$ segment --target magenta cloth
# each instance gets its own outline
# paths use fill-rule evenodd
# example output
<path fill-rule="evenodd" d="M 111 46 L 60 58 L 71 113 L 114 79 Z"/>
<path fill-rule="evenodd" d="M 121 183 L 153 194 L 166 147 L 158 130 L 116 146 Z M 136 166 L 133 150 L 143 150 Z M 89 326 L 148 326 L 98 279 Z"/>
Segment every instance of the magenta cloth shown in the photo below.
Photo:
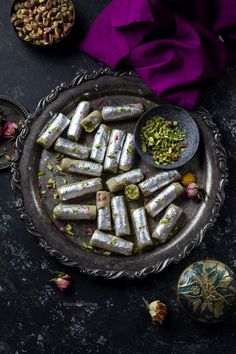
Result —
<path fill-rule="evenodd" d="M 113 0 L 98 17 L 80 47 L 82 50 L 114 69 L 125 67 L 131 67 L 144 81 L 148 87 L 162 99 L 188 109 L 193 109 L 202 91 L 208 82 L 221 74 L 228 59 L 236 62 L 236 0 Z"/>

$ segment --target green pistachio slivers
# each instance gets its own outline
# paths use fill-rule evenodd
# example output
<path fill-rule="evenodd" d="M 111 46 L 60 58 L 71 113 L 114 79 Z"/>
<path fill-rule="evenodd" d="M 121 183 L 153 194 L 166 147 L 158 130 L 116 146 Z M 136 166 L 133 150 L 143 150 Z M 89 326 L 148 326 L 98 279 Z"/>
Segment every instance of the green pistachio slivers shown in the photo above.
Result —
<path fill-rule="evenodd" d="M 146 123 L 141 129 L 140 139 L 141 141 L 141 148 L 143 152 L 147 152 L 151 154 L 155 163 L 157 166 L 170 164 L 178 160 L 181 154 L 187 146 L 187 144 L 183 144 L 183 141 L 186 135 L 186 132 L 181 130 L 179 126 L 177 121 L 170 121 L 162 117 L 158 116 L 154 116 L 153 118 L 149 119 Z"/>

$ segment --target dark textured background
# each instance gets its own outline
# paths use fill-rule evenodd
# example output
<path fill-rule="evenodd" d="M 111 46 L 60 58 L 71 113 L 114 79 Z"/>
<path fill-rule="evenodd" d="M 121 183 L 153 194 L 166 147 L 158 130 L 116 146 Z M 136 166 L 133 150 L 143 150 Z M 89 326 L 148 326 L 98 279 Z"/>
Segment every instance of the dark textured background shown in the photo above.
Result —
<path fill-rule="evenodd" d="M 1 172 L 0 181 L 0 353 L 7 354 L 36 353 L 59 354 L 92 353 L 107 353 L 194 354 L 217 353 L 232 354 L 236 352 L 236 324 L 235 315 L 224 323 L 208 327 L 194 322 L 179 309 L 176 303 L 175 288 L 178 277 L 182 270 L 193 261 L 207 257 L 223 261 L 235 270 L 236 264 L 235 254 L 236 250 L 236 181 L 236 69 L 230 67 L 219 81 L 210 86 L 203 101 L 221 130 L 224 144 L 227 149 L 230 179 L 226 192 L 226 201 L 214 229 L 208 233 L 202 245 L 178 265 L 171 266 L 159 275 L 150 276 L 145 279 L 134 281 L 123 280 L 111 281 L 86 277 L 62 266 L 38 247 L 35 241 L 27 232 L 15 209 L 15 198 L 10 186 L 10 171 Z M 77 22 L 72 37 L 62 45 L 52 49 L 39 49 L 23 44 L 15 35 L 9 23 L 9 12 L 12 1 L 0 0 L 0 94 L 9 96 L 23 104 L 30 111 L 34 110 L 40 98 L 48 94 L 52 88 L 63 81 L 70 81 L 82 69 L 90 70 L 98 68 L 98 64 L 77 49 L 79 41 L 100 11 L 110 1 L 106 0 L 74 0 L 77 12 Z M 142 301 L 142 295 L 149 301 L 159 298 L 167 304 L 169 313 L 163 328 L 152 323 Z M 49 284 L 50 269 L 68 272 L 73 278 L 73 289 L 68 295 L 61 294 L 59 290 Z"/>

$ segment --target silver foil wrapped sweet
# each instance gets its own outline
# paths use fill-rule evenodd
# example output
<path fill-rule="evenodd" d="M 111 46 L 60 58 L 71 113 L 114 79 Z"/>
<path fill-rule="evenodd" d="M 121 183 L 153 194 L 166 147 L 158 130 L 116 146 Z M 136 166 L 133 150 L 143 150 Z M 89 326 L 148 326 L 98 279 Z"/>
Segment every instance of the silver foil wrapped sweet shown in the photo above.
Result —
<path fill-rule="evenodd" d="M 110 193 L 106 191 L 98 191 L 96 195 L 97 216 L 97 226 L 98 230 L 104 230 L 111 231 L 112 229 L 111 211 L 110 202 Z"/>
<path fill-rule="evenodd" d="M 84 160 L 88 159 L 90 151 L 90 149 L 89 148 L 85 146 L 69 140 L 59 137 L 56 141 L 54 145 L 54 150 L 66 155 L 79 159 L 83 159 Z"/>
<path fill-rule="evenodd" d="M 171 236 L 174 230 L 177 225 L 177 223 L 181 216 L 183 212 L 183 210 L 179 207 L 174 204 L 170 204 L 165 213 L 155 228 L 152 234 L 152 237 L 160 243 L 165 243 L 167 239 Z"/>
<path fill-rule="evenodd" d="M 81 134 L 82 130 L 81 122 L 84 117 L 88 115 L 90 108 L 90 103 L 87 101 L 81 101 L 77 106 L 71 120 L 70 125 L 68 129 L 67 135 L 69 139 L 74 141 L 78 141 Z"/>
<path fill-rule="evenodd" d="M 128 218 L 128 214 L 124 196 L 115 196 L 111 198 L 111 202 L 112 216 L 114 224 L 115 232 L 116 236 L 125 236 L 130 235 L 130 227 Z"/>
<path fill-rule="evenodd" d="M 36 141 L 46 149 L 48 149 L 52 146 L 55 141 L 61 134 L 66 128 L 70 123 L 70 120 L 66 116 L 61 113 L 58 114 L 53 116 L 54 118 L 42 132 Z"/>
<path fill-rule="evenodd" d="M 134 134 L 130 133 L 127 133 L 127 134 L 123 147 L 120 159 L 119 165 L 119 169 L 122 171 L 127 171 L 131 170 L 132 167 L 134 162 L 135 154 L 135 147 Z"/>
<path fill-rule="evenodd" d="M 173 183 L 167 187 L 154 198 L 149 202 L 146 204 L 145 208 L 149 214 L 153 217 L 157 215 L 166 207 L 171 203 L 179 196 L 183 193 L 184 189 L 180 184 L 181 183 L 175 182 L 177 183 Z"/>
<path fill-rule="evenodd" d="M 95 162 L 80 160 L 75 160 L 67 158 L 63 158 L 61 164 L 62 171 L 72 173 L 83 175 L 99 177 L 102 173 L 103 167 L 101 164 Z"/>
<path fill-rule="evenodd" d="M 132 253 L 133 248 L 134 244 L 131 242 L 123 239 L 119 237 L 96 230 L 93 234 L 90 243 L 93 247 L 101 248 L 101 249 L 123 255 L 130 256 Z"/>
<path fill-rule="evenodd" d="M 141 103 L 135 103 L 131 104 L 127 104 L 116 106 L 104 106 L 102 110 L 102 114 L 104 122 L 118 121 L 122 120 L 139 118 L 143 112 L 144 111 L 143 106 Z"/>
<path fill-rule="evenodd" d="M 106 183 L 110 192 L 115 192 L 123 189 L 127 186 L 131 184 L 135 184 L 141 181 L 144 177 L 144 176 L 141 169 L 139 168 L 132 170 L 116 176 L 109 179 Z"/>
<path fill-rule="evenodd" d="M 111 131 L 109 127 L 104 124 L 101 124 L 96 133 L 94 138 L 91 150 L 90 159 L 95 161 L 99 163 L 103 163 L 105 156 L 108 144 Z"/>
<path fill-rule="evenodd" d="M 64 201 L 75 198 L 92 193 L 94 193 L 102 189 L 103 188 L 101 178 L 91 178 L 93 179 L 89 179 L 69 184 L 66 184 L 57 188 L 57 192 L 59 196 L 60 200 Z"/>
<path fill-rule="evenodd" d="M 149 248 L 152 247 L 153 243 L 151 239 L 148 224 L 146 215 L 145 210 L 143 207 L 132 210 L 131 213 L 132 221 L 135 234 L 135 238 L 136 240 L 135 244 L 139 250 L 144 250 Z"/>
<path fill-rule="evenodd" d="M 92 220 L 96 219 L 96 210 L 97 210 L 95 205 L 90 205 L 70 204 L 59 204 L 54 208 L 53 213 L 53 217 L 58 220 Z"/>
<path fill-rule="evenodd" d="M 103 164 L 104 171 L 112 173 L 117 173 L 119 165 L 120 158 L 126 134 L 125 131 L 117 129 L 112 129 L 106 153 L 105 157 L 104 166 Z"/>
<path fill-rule="evenodd" d="M 169 171 L 161 172 L 157 174 L 146 179 L 139 184 L 139 187 L 142 193 L 145 197 L 150 195 L 155 192 L 171 183 L 175 182 L 181 178 L 181 176 L 177 170 L 171 170 Z"/>

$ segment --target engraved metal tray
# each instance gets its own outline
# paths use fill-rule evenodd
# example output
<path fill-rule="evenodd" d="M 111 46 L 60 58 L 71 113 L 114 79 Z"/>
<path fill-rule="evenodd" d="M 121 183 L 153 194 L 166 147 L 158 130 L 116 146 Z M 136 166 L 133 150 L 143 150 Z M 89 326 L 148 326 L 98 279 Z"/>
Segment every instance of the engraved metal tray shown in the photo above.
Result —
<path fill-rule="evenodd" d="M 71 84 L 62 83 L 47 96 L 40 101 L 34 113 L 29 115 L 21 132 L 17 139 L 17 155 L 12 164 L 13 177 L 12 186 L 18 197 L 18 208 L 27 230 L 39 240 L 39 245 L 45 249 L 49 254 L 57 257 L 62 264 L 78 268 L 82 273 L 109 278 L 127 277 L 134 278 L 161 271 L 172 262 L 178 262 L 200 244 L 207 230 L 213 226 L 224 199 L 224 186 L 227 180 L 226 153 L 220 142 L 220 135 L 208 112 L 201 108 L 192 115 L 199 128 L 200 134 L 200 146 L 194 158 L 179 171 L 183 173 L 191 171 L 196 175 L 197 181 L 206 192 L 206 199 L 199 203 L 188 199 L 183 196 L 175 202 L 184 209 L 187 219 L 182 229 L 164 245 L 158 246 L 149 251 L 128 257 L 117 255 L 106 255 L 88 250 L 83 246 L 89 242 L 91 232 L 96 226 L 96 222 L 84 221 L 72 223 L 74 235 L 70 237 L 59 231 L 60 223 L 53 221 L 52 214 L 53 207 L 59 202 L 54 197 L 53 191 L 47 188 L 48 178 L 54 178 L 58 187 L 65 177 L 68 182 L 78 181 L 78 176 L 72 175 L 61 176 L 55 165 L 55 152 L 42 149 L 36 142 L 37 137 L 42 129 L 47 123 L 52 113 L 59 112 L 70 115 L 80 100 L 90 100 L 93 108 L 99 108 L 106 104 L 113 104 L 137 102 L 142 102 L 147 109 L 163 103 L 149 91 L 142 81 L 130 72 L 112 72 L 106 68 L 91 74 L 81 74 L 74 79 Z M 131 120 L 114 123 L 110 127 L 117 127 L 133 133 L 136 122 Z M 158 171 L 146 165 L 138 159 L 135 163 L 137 168 L 139 164 L 146 175 L 151 175 Z M 80 199 L 81 203 L 94 203 L 95 199 L 91 195 Z M 79 142 L 89 145 L 93 138 L 83 135 Z M 38 179 L 38 171 L 44 171 L 45 175 Z M 42 197 L 40 191 L 46 189 L 46 197 Z M 51 172 L 47 167 L 48 163 L 54 167 Z M 154 221 L 150 221 L 150 228 L 154 228 Z M 103 175 L 104 180 L 109 176 Z M 89 177 L 80 177 L 81 180 Z M 141 200 L 141 205 L 146 201 Z"/>

